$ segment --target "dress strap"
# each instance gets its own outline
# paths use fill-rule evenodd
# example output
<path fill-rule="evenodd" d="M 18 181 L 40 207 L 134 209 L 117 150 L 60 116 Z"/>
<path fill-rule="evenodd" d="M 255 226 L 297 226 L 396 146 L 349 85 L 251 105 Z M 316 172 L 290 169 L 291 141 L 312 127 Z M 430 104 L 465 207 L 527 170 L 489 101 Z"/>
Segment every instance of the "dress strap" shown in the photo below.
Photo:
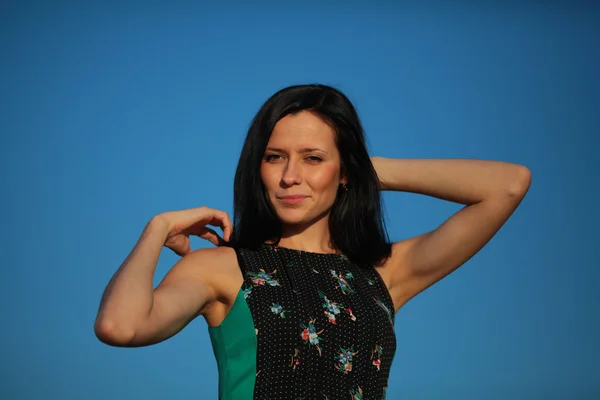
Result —
<path fill-rule="evenodd" d="M 243 249 L 242 249 L 238 247 L 233 247 L 234 251 L 235 251 L 239 267 L 243 275 L 246 276 L 246 274 L 248 270 L 245 258 Z"/>

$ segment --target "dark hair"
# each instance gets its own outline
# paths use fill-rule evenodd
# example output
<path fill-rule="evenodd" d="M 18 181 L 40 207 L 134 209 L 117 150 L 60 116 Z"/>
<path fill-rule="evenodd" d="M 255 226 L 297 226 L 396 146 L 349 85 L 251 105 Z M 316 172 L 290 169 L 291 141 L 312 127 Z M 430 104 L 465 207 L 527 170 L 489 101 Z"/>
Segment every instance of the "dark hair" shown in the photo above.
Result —
<path fill-rule="evenodd" d="M 340 187 L 330 213 L 329 225 L 332 246 L 357 264 L 377 265 L 390 256 L 391 246 L 388 240 L 383 219 L 378 179 L 367 151 L 362 125 L 354 107 L 345 95 L 332 87 L 318 84 L 293 86 L 280 90 L 265 102 L 252 121 L 241 154 L 234 179 L 234 232 L 231 244 L 236 247 L 256 248 L 268 240 L 280 241 L 281 235 L 281 223 L 267 198 L 260 176 L 261 162 L 271 134 L 277 122 L 288 114 L 294 114 L 304 110 L 315 113 L 334 128 L 336 135 L 335 139 L 341 158 L 341 174 L 347 178 L 346 191 Z"/>

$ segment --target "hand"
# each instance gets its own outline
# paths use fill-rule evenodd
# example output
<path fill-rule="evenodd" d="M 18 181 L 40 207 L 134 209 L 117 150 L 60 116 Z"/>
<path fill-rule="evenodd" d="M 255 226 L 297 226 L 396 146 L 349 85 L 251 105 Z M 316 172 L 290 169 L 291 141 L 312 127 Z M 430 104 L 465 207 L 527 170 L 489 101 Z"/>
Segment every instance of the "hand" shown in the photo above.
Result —
<path fill-rule="evenodd" d="M 222 211 L 205 207 L 196 208 L 167 212 L 159 214 L 156 218 L 166 222 L 168 226 L 168 234 L 164 246 L 170 249 L 178 255 L 183 256 L 192 252 L 189 236 L 194 235 L 209 241 L 217 246 L 221 246 L 230 240 L 232 234 L 233 226 L 227 213 Z M 205 226 L 207 225 L 221 227 L 224 239 L 222 238 L 212 229 Z"/>

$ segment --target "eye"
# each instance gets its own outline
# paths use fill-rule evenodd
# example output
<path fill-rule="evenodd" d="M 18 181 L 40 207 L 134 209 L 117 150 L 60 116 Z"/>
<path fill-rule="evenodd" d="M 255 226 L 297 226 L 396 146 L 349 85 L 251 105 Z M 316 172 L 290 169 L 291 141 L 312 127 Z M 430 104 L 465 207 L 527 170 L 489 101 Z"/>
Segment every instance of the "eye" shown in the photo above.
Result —
<path fill-rule="evenodd" d="M 276 154 L 269 154 L 265 156 L 264 159 L 267 162 L 276 162 L 280 160 L 281 158 L 281 156 Z"/>
<path fill-rule="evenodd" d="M 305 159 L 311 163 L 319 163 L 323 161 L 324 160 L 320 157 L 316 156 L 309 156 Z"/>

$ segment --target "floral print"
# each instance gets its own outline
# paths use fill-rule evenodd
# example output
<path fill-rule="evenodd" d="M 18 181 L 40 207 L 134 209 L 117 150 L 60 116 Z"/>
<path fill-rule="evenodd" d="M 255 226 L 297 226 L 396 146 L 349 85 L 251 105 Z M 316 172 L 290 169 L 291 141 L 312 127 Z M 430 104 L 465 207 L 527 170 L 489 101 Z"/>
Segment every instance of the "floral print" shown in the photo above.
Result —
<path fill-rule="evenodd" d="M 265 245 L 256 250 L 243 249 L 237 257 L 247 263 L 242 267 L 245 279 L 242 291 L 253 318 L 257 342 L 256 375 L 254 398 L 277 400 L 299 399 L 344 400 L 385 399 L 385 375 L 389 374 L 391 362 L 395 349 L 395 336 L 387 323 L 393 324 L 392 304 L 384 286 L 375 269 L 364 269 L 353 264 L 346 256 L 305 252 Z M 362 357 L 358 356 L 363 352 L 367 353 Z"/>
<path fill-rule="evenodd" d="M 294 371 L 299 364 L 300 363 L 299 358 L 299 353 L 300 353 L 299 349 L 296 348 L 294 351 L 294 355 L 292 356 L 292 360 L 290 365 Z"/>
<path fill-rule="evenodd" d="M 270 308 L 273 313 L 280 316 L 281 318 L 285 318 L 285 313 L 288 312 L 289 314 L 290 310 L 284 310 L 282 306 L 279 304 L 277 303 L 272 305 L 271 304 Z"/>
<path fill-rule="evenodd" d="M 377 298 L 374 298 L 374 301 L 375 299 L 377 305 L 381 307 L 385 312 L 392 327 L 393 329 L 394 325 L 394 321 L 393 320 L 394 318 L 392 313 L 388 306 L 385 305 L 382 301 Z"/>
<path fill-rule="evenodd" d="M 351 396 L 351 400 L 364 400 L 363 396 L 363 392 L 361 387 L 360 386 L 356 386 L 356 388 L 351 389 L 350 392 Z"/>
<path fill-rule="evenodd" d="M 334 302 L 328 299 L 326 295 L 321 291 L 318 292 L 323 301 L 322 305 L 324 309 L 324 313 L 328 318 L 328 322 L 335 324 L 337 323 L 336 319 L 336 315 L 340 314 L 341 310 L 345 311 L 349 314 L 351 321 L 356 321 L 356 317 L 353 314 L 351 309 L 343 306 L 343 304 Z"/>
<path fill-rule="evenodd" d="M 336 367 L 337 370 L 346 374 L 352 371 L 352 357 L 359 352 L 354 352 L 353 346 L 348 349 L 341 348 L 335 358 L 337 362 Z"/>
<path fill-rule="evenodd" d="M 380 345 L 376 345 L 371 355 L 372 365 L 374 365 L 377 369 L 379 371 L 381 367 L 381 356 L 383 351 L 381 346 Z"/>
<path fill-rule="evenodd" d="M 354 293 L 354 291 L 350 286 L 348 280 L 353 278 L 353 274 L 351 272 L 347 271 L 344 273 L 339 273 L 334 270 L 330 270 L 331 274 L 339 283 L 339 287 L 344 294 L 349 294 Z"/>
<path fill-rule="evenodd" d="M 273 275 L 277 272 L 276 268 L 271 274 L 267 274 L 264 269 L 260 268 L 258 272 L 249 272 L 251 279 L 252 283 L 256 286 L 261 286 L 267 284 L 271 286 L 280 286 L 279 282 L 270 276 Z"/>
<path fill-rule="evenodd" d="M 320 341 L 324 339 L 318 336 L 323 332 L 323 329 L 318 332 L 314 325 L 314 320 L 310 320 L 307 326 L 301 322 L 301 326 L 303 329 L 301 333 L 302 340 L 306 343 L 310 343 L 312 345 L 316 346 L 320 356 L 323 353 L 319 345 Z"/>

